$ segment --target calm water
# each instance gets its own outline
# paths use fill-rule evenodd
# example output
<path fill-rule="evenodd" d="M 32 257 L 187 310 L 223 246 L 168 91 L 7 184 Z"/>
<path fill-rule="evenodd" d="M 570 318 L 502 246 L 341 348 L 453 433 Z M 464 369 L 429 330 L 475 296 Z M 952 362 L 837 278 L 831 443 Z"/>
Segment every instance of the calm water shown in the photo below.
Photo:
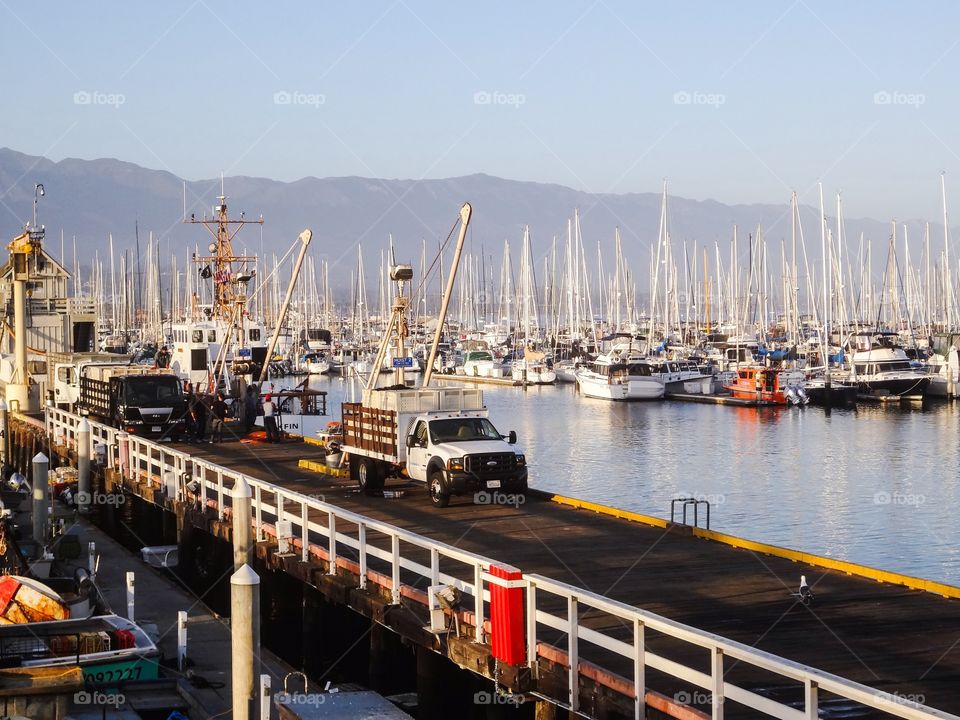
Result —
<path fill-rule="evenodd" d="M 866 406 L 827 414 L 820 408 L 749 409 L 678 402 L 616 403 L 580 397 L 571 384 L 537 388 L 483 387 L 493 423 L 504 433 L 516 429 L 529 461 L 533 487 L 667 518 L 672 497 L 699 496 L 712 502 L 711 528 L 742 537 L 960 585 L 960 530 L 958 526 L 960 403 L 936 402 L 892 407 Z M 330 414 L 337 417 L 347 383 L 336 378 L 312 378 L 310 386 L 329 391 Z"/>

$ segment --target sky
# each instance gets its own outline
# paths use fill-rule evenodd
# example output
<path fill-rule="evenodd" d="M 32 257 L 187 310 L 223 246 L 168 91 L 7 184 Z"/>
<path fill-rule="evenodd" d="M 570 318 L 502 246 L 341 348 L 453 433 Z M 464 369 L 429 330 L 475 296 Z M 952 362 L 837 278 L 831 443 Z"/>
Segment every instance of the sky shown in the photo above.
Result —
<path fill-rule="evenodd" d="M 306 176 L 441 178 L 478 173 L 564 185 L 591 192 L 657 192 L 666 177 L 674 195 L 732 203 L 786 203 L 793 189 L 814 206 L 818 180 L 829 194 L 843 190 L 847 217 L 940 219 L 940 174 L 945 171 L 949 204 L 960 205 L 960 131 L 956 77 L 960 59 L 960 3 L 794 2 L 495 2 L 474 4 L 380 0 L 359 3 L 167 2 L 40 3 L 0 0 L 0 48 L 6 104 L 0 131 L 0 145 L 53 159 L 114 157 L 191 179 L 243 174 L 291 181 Z"/>

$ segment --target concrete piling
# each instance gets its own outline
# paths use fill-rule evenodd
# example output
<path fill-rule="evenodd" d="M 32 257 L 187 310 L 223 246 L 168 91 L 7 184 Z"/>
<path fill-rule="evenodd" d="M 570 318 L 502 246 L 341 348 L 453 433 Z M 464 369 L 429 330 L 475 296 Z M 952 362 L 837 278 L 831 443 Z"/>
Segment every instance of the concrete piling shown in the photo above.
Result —
<path fill-rule="evenodd" d="M 250 564 L 252 557 L 252 538 L 251 521 L 252 493 L 249 484 L 242 475 L 237 481 L 232 491 L 232 504 L 231 508 L 233 548 L 234 554 L 234 570 L 238 571 L 245 565 Z"/>
<path fill-rule="evenodd" d="M 32 481 L 33 539 L 41 549 L 46 545 L 49 503 L 48 496 L 48 476 L 49 460 L 42 452 L 36 454 L 32 460 Z"/>
<path fill-rule="evenodd" d="M 91 428 L 88 420 L 84 417 L 78 425 L 76 438 L 77 442 L 77 458 L 78 480 L 77 507 L 81 513 L 89 512 L 91 501 L 91 477 L 90 468 L 91 458 L 90 454 L 91 444 Z"/>
<path fill-rule="evenodd" d="M 233 720 L 250 720 L 254 717 L 260 671 L 260 578 L 248 564 L 244 564 L 231 577 L 232 690 Z"/>

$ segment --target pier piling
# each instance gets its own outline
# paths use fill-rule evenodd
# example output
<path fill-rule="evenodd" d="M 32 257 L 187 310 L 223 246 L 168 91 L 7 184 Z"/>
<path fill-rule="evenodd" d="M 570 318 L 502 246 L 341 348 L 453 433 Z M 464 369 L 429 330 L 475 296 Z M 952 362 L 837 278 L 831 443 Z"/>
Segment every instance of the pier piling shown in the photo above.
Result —
<path fill-rule="evenodd" d="M 91 428 L 88 420 L 84 417 L 77 427 L 77 458 L 78 480 L 77 507 L 82 514 L 89 511 L 91 500 L 91 481 L 90 468 L 91 456 L 90 452 L 91 444 Z"/>
<path fill-rule="evenodd" d="M 38 545 L 38 551 L 42 552 L 47 540 L 48 502 L 48 476 L 49 460 L 42 452 L 36 454 L 32 460 L 32 482 L 33 498 L 32 502 L 33 518 L 33 539 Z"/>
<path fill-rule="evenodd" d="M 231 590 L 232 683 L 233 720 L 253 720 L 254 703 L 256 698 L 257 680 L 259 676 L 260 624 L 260 578 L 248 564 L 244 564 L 230 578 Z"/>
<path fill-rule="evenodd" d="M 232 522 L 232 532 L 234 556 L 234 568 L 237 572 L 245 565 L 250 563 L 252 555 L 251 513 L 252 495 L 250 487 L 245 478 L 241 476 L 237 481 L 232 491 L 232 504 L 231 508 Z"/>

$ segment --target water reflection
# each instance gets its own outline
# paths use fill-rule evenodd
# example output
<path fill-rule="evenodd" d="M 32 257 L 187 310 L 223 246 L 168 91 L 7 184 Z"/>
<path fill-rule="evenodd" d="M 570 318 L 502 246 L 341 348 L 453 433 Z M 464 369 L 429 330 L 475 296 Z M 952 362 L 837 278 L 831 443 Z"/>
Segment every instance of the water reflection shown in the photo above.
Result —
<path fill-rule="evenodd" d="M 957 481 L 960 464 L 958 406 L 939 402 L 835 409 L 828 415 L 818 408 L 744 408 L 669 402 L 623 404 L 579 397 L 571 385 L 532 388 L 486 387 L 483 395 L 500 432 L 517 431 L 531 467 L 532 486 L 662 517 L 668 517 L 672 497 L 705 496 L 713 501 L 712 526 L 716 529 L 766 542 L 956 584 L 960 583 L 959 533 L 952 512 L 957 506 Z M 311 387 L 328 391 L 331 414 L 337 415 L 348 384 L 337 378 L 311 378 Z"/>

